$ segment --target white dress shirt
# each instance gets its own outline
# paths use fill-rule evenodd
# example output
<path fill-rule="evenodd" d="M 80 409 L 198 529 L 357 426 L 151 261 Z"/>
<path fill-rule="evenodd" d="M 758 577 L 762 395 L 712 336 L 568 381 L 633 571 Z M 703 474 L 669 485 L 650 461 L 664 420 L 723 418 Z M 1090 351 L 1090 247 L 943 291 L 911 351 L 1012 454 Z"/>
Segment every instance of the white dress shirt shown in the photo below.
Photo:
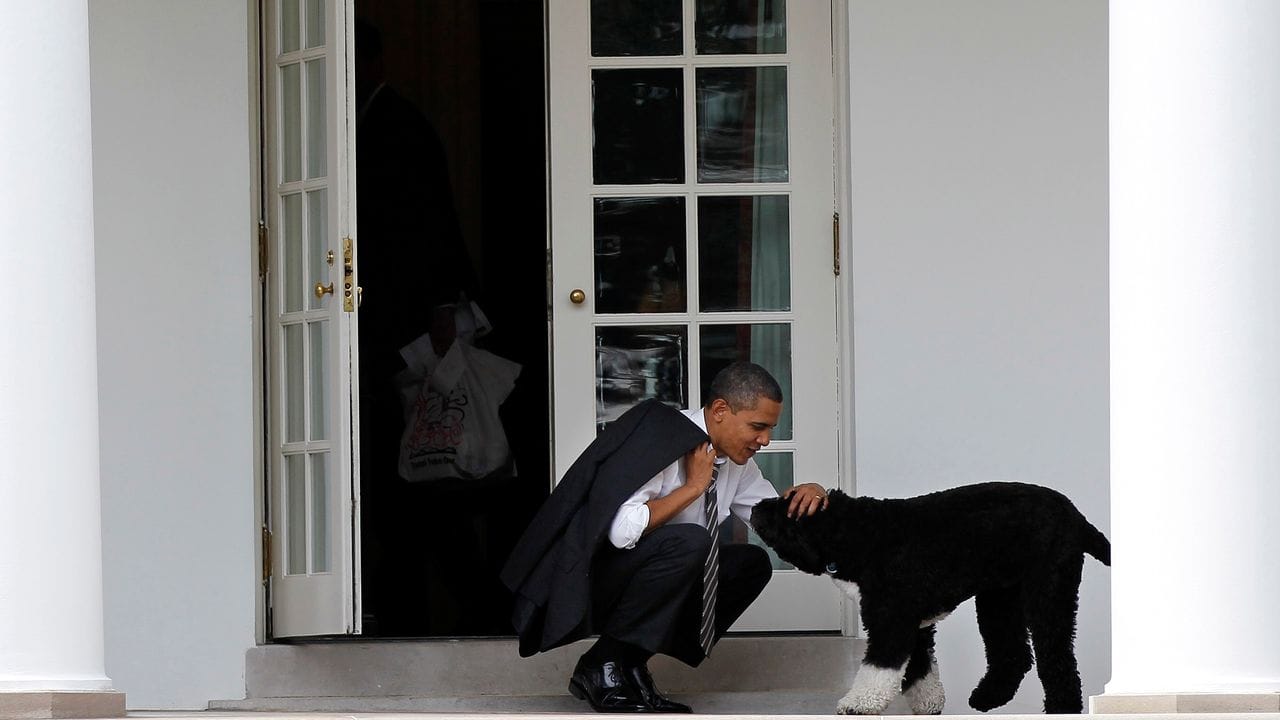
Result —
<path fill-rule="evenodd" d="M 659 472 L 621 505 L 610 527 L 609 540 L 616 548 L 633 549 L 648 526 L 650 515 L 646 502 L 666 495 L 686 483 L 683 455 Z M 716 480 L 718 521 L 723 522 L 731 511 L 746 523 L 754 505 L 764 499 L 778 497 L 778 492 L 763 476 L 756 462 L 751 458 L 743 466 L 718 458 L 719 472 Z M 704 494 L 670 519 L 668 523 L 684 523 L 705 525 Z M 700 407 L 682 412 L 700 429 L 706 431 L 704 409 Z"/>

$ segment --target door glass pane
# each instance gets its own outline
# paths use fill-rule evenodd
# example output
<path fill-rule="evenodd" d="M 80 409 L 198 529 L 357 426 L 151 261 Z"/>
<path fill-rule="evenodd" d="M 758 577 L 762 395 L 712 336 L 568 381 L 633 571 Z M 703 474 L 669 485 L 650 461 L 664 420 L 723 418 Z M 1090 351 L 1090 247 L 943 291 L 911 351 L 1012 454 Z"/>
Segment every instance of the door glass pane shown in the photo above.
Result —
<path fill-rule="evenodd" d="M 591 0 L 590 14 L 592 55 L 596 57 L 617 56 L 657 56 L 680 55 L 682 51 L 682 13 L 681 0 Z"/>
<path fill-rule="evenodd" d="M 286 494 L 285 500 L 286 514 L 286 574 L 303 574 L 307 573 L 306 543 L 307 517 L 305 468 L 303 455 L 297 454 L 285 456 Z"/>
<path fill-rule="evenodd" d="M 326 151 L 325 122 L 324 58 L 307 62 L 307 178 L 325 177 L 325 159 L 329 157 Z"/>
<path fill-rule="evenodd" d="M 686 408 L 686 390 L 688 327 L 683 325 L 662 326 L 598 327 L 596 331 L 596 411 L 598 432 L 632 406 L 646 399 L 655 397 L 674 408 Z"/>
<path fill-rule="evenodd" d="M 306 358 L 304 349 L 303 328 L 301 324 L 284 325 L 285 411 L 285 442 L 299 442 L 305 440 L 305 415 L 304 372 Z"/>
<path fill-rule="evenodd" d="M 302 129 L 301 106 L 301 88 L 300 65 L 295 63 L 283 66 L 280 70 L 281 78 L 281 113 L 280 126 L 282 159 L 281 164 L 281 181 L 286 182 L 301 180 L 301 139 Z"/>
<path fill-rule="evenodd" d="M 323 58 L 306 62 L 307 85 L 307 178 L 323 177 L 326 173 L 327 149 L 326 122 L 326 105 L 325 60 Z"/>
<path fill-rule="evenodd" d="M 594 180 L 597 184 L 677 183 L 684 182 L 683 70 L 678 69 L 642 69 L 593 70 L 593 158 Z"/>
<path fill-rule="evenodd" d="M 326 469 L 327 453 L 315 453 L 310 455 L 311 465 L 311 573 L 328 572 L 330 568 L 329 557 L 329 516 Z"/>
<path fill-rule="evenodd" d="M 325 29 L 324 0 L 307 0 L 306 9 L 306 44 L 307 48 L 317 47 L 325 44 Z"/>
<path fill-rule="evenodd" d="M 322 307 L 327 300 L 317 297 L 314 291 L 314 284 L 318 282 L 327 285 L 332 281 L 331 267 L 327 260 L 327 190 L 321 189 L 306 193 L 307 213 L 307 252 L 310 275 L 303 291 L 308 299 L 310 307 L 314 309 Z M 333 296 L 324 296 L 329 299 Z"/>
<path fill-rule="evenodd" d="M 327 398 L 328 378 L 326 367 L 327 320 L 308 323 L 310 354 L 310 420 L 310 436 L 312 440 L 324 440 L 328 438 L 327 427 Z"/>
<path fill-rule="evenodd" d="M 304 294 L 308 291 L 304 280 L 303 243 L 303 202 L 301 194 L 295 193 L 282 197 L 283 245 L 282 269 L 284 277 L 283 290 L 284 294 L 283 305 L 285 312 L 293 312 L 302 310 L 304 306 Z"/>
<path fill-rule="evenodd" d="M 698 182 L 784 182 L 788 180 L 787 116 L 787 76 L 785 67 L 728 67 L 724 68 L 700 68 L 696 71 L 697 145 Z"/>
<path fill-rule="evenodd" d="M 695 46 L 697 54 L 753 54 L 786 52 L 786 0 L 696 0 Z"/>
<path fill-rule="evenodd" d="M 760 452 L 754 458 L 763 475 L 780 493 L 794 485 L 793 456 L 792 452 Z M 793 568 L 790 564 L 778 558 L 775 552 L 752 531 L 748 527 L 747 542 L 763 547 L 768 553 L 775 570 L 784 570 Z M 816 479 L 812 481 L 823 483 Z"/>
<path fill-rule="evenodd" d="M 783 392 L 783 409 L 779 422 L 772 435 L 772 439 L 787 440 L 792 439 L 791 366 L 791 328 L 789 323 L 769 323 L 763 324 L 702 325 L 700 329 L 700 390 L 701 404 L 705 404 L 711 382 L 717 372 L 734 361 L 750 361 L 762 366 L 777 380 Z"/>
<path fill-rule="evenodd" d="M 650 198 L 598 198 L 594 201 L 595 311 L 601 313 L 681 312 L 686 309 L 685 276 L 686 241 L 685 202 L 684 197 L 654 197 Z"/>
<path fill-rule="evenodd" d="M 789 197 L 780 195 L 767 196 L 703 196 L 698 199 L 698 223 L 699 303 L 701 311 L 784 311 L 790 309 Z"/>
<path fill-rule="evenodd" d="M 280 9 L 280 52 L 285 53 L 299 50 L 299 32 L 300 24 L 299 9 L 300 11 L 299 0 L 281 0 Z"/>

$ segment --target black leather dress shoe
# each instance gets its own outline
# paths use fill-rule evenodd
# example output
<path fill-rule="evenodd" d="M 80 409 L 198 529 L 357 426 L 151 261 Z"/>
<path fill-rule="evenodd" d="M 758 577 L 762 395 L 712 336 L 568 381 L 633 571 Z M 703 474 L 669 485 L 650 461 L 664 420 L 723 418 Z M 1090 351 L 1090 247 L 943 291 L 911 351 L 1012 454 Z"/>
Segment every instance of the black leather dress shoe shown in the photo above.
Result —
<path fill-rule="evenodd" d="M 663 695 L 656 687 L 647 666 L 642 664 L 638 666 L 625 668 L 626 677 L 636 689 L 644 703 L 654 712 L 665 713 L 692 713 L 691 707 L 685 704 L 677 702 Z"/>
<path fill-rule="evenodd" d="M 606 662 L 598 666 L 585 666 L 580 660 L 569 681 L 569 691 L 576 698 L 586 700 L 595 711 L 608 713 L 655 712 L 641 698 L 624 675 L 621 667 L 616 662 Z"/>

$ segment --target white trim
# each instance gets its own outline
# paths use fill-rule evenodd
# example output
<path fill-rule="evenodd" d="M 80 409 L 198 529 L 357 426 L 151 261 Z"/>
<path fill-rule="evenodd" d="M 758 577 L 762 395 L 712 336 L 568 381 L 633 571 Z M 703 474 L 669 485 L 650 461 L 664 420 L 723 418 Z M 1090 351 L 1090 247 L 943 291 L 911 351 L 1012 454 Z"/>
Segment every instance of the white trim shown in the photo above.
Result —
<path fill-rule="evenodd" d="M 832 0 L 832 15 L 831 19 L 835 133 L 834 184 L 835 209 L 840 219 L 840 274 L 837 279 L 836 296 L 836 341 L 838 412 L 838 466 L 839 488 L 852 496 L 857 491 L 854 405 L 853 300 L 852 276 L 851 207 L 850 78 L 849 15 L 848 0 Z M 860 627 L 856 598 L 842 603 L 842 635 L 849 637 L 858 636 Z"/>

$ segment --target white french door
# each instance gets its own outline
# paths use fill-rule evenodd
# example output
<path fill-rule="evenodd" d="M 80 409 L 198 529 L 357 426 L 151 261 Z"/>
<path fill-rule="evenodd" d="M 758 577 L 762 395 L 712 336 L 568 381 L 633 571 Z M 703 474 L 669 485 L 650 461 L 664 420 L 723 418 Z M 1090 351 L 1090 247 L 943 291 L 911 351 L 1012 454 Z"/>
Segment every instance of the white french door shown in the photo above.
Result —
<path fill-rule="evenodd" d="M 563 473 L 603 426 L 640 400 L 654 396 L 676 407 L 697 406 L 715 371 L 735 360 L 751 360 L 772 371 L 786 393 L 783 416 L 770 447 L 755 459 L 779 490 L 802 481 L 838 485 L 836 279 L 833 272 L 834 138 L 831 5 L 827 0 L 596 2 L 552 0 L 549 5 L 551 218 L 556 477 Z M 775 561 L 775 578 L 734 628 L 740 630 L 836 630 L 841 628 L 841 601 L 833 586 Z"/>
<path fill-rule="evenodd" d="M 272 636 L 277 637 L 348 634 L 360 632 L 359 555 L 355 548 L 358 518 L 353 511 L 359 487 L 354 408 L 357 286 L 354 265 L 354 156 L 353 91 L 349 57 L 351 0 L 265 0 L 263 70 L 266 126 L 265 181 L 270 242 L 267 289 L 269 364 L 269 476 L 272 540 Z"/>

